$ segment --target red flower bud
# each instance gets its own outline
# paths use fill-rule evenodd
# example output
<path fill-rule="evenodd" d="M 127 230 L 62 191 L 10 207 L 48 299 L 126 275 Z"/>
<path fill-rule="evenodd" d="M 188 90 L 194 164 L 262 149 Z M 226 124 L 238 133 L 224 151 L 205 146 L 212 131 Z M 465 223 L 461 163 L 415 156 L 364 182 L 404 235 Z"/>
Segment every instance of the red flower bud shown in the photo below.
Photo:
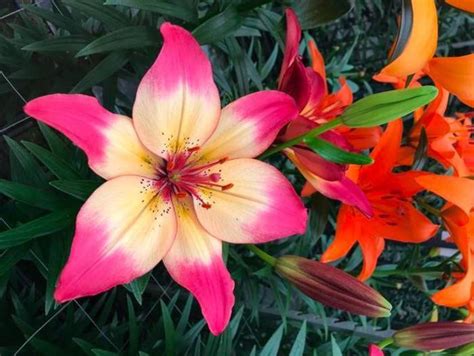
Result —
<path fill-rule="evenodd" d="M 350 275 L 330 265 L 296 256 L 284 256 L 277 259 L 275 266 L 275 270 L 284 278 L 293 284 L 302 292 L 311 298 L 325 305 L 356 314 L 374 317 L 386 317 L 390 315 L 391 305 L 376 291 Z"/>
<path fill-rule="evenodd" d="M 397 346 L 424 351 L 431 351 L 448 349 L 474 342 L 474 324 L 455 322 L 430 322 L 412 326 L 395 332 L 393 336 L 394 342 Z"/>

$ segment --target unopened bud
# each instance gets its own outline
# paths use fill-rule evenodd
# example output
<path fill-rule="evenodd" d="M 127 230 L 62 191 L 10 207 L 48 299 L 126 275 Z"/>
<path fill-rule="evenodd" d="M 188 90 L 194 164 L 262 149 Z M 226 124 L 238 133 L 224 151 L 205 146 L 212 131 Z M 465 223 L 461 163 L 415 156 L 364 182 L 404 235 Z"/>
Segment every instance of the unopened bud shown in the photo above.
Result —
<path fill-rule="evenodd" d="M 275 269 L 281 276 L 293 284 L 303 293 L 313 299 L 325 305 L 356 314 L 374 317 L 388 317 L 392 307 L 388 301 L 376 291 L 354 277 L 328 264 L 322 263 L 296 256 L 284 256 L 277 259 Z"/>
<path fill-rule="evenodd" d="M 474 342 L 474 324 L 455 322 L 430 322 L 412 326 L 398 331 L 393 335 L 394 343 L 398 346 L 423 351 L 433 351 L 453 348 Z"/>

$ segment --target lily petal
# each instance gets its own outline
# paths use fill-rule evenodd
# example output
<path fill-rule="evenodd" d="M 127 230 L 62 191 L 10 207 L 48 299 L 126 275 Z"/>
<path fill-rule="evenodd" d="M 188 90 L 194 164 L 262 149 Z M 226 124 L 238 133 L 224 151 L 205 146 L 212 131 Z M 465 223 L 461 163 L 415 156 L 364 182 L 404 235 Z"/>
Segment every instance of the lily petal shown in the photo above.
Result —
<path fill-rule="evenodd" d="M 337 227 L 335 237 L 333 241 L 325 251 L 321 257 L 321 262 L 326 262 L 324 263 L 335 261 L 347 255 L 354 245 L 363 234 L 364 221 L 360 219 L 360 215 L 351 207 L 347 205 L 342 205 L 337 216 Z"/>
<path fill-rule="evenodd" d="M 206 209 L 199 202 L 195 201 L 196 212 L 200 222 L 211 234 L 224 241 L 235 243 L 262 243 L 296 234 L 302 234 L 306 230 L 307 214 L 303 204 L 291 185 L 283 175 L 274 167 L 262 162 L 252 159 L 234 159 L 212 168 L 210 174 L 217 173 L 221 176 L 220 185 L 232 185 L 230 189 L 225 190 L 206 188 L 201 188 L 201 194 L 204 200 L 208 201 L 211 207 Z"/>
<path fill-rule="evenodd" d="M 213 132 L 218 122 L 220 113 L 220 100 L 218 91 L 213 79 L 211 67 L 209 60 L 197 42 L 189 32 L 180 27 L 165 22 L 160 29 L 164 39 L 164 43 L 158 58 L 146 74 L 139 85 L 133 111 L 134 125 L 141 140 L 151 151 L 164 158 L 178 150 L 197 147 L 203 145 Z"/>
<path fill-rule="evenodd" d="M 273 142 L 281 128 L 298 115 L 298 109 L 290 95 L 277 91 L 261 91 L 243 97 L 227 105 L 222 111 L 221 118 L 217 127 L 213 134 L 202 148 L 201 159 L 212 161 L 224 158 L 251 158 L 260 154 Z"/>
<path fill-rule="evenodd" d="M 324 58 L 317 47 L 315 42 L 311 39 L 308 43 L 308 46 L 309 54 L 311 58 L 311 64 L 312 68 L 316 73 L 320 75 L 323 80 L 325 89 L 324 93 L 327 94 L 328 92 L 326 78 L 326 74 Z"/>
<path fill-rule="evenodd" d="M 436 50 L 438 35 L 438 22 L 436 5 L 434 0 L 412 0 L 411 3 L 413 14 L 413 22 L 409 38 L 401 54 L 385 67 L 382 69 L 381 74 L 391 76 L 400 77 L 404 77 L 417 72 L 422 69 L 433 56 Z"/>
<path fill-rule="evenodd" d="M 106 182 L 91 195 L 78 214 L 75 234 L 68 262 L 61 273 L 54 296 L 57 301 L 61 302 L 85 296 L 96 295 L 117 285 L 127 283 L 151 270 L 163 257 L 171 246 L 176 233 L 176 219 L 171 202 L 160 197 L 154 188 L 152 180 L 135 176 L 122 176 Z"/>
<path fill-rule="evenodd" d="M 444 199 L 462 209 L 466 217 L 467 222 L 471 210 L 474 206 L 474 183 L 473 179 L 452 176 L 430 175 L 424 175 L 416 178 L 417 183 L 424 187 L 426 189 L 440 196 Z"/>
<path fill-rule="evenodd" d="M 24 108 L 25 112 L 36 119 L 58 130 L 71 140 L 87 154 L 90 168 L 103 178 L 108 179 L 119 176 L 136 174 L 153 178 L 155 172 L 154 167 L 161 160 L 142 145 L 136 134 L 130 119 L 124 116 L 111 113 L 102 107 L 95 97 L 78 94 L 53 94 L 37 98 L 27 103 Z"/>
<path fill-rule="evenodd" d="M 215 335 L 220 334 L 226 327 L 230 319 L 234 301 L 233 289 L 234 283 L 222 259 L 222 243 L 203 228 L 197 219 L 191 202 L 187 201 L 176 203 L 176 213 L 178 221 L 178 229 L 175 241 L 164 259 L 164 263 L 172 278 L 179 284 L 191 292 L 197 299 L 210 330 Z"/>
<path fill-rule="evenodd" d="M 278 82 L 281 83 L 285 74 L 294 61 L 298 56 L 299 43 L 301 39 L 301 28 L 296 14 L 291 8 L 287 8 L 285 12 L 286 16 L 286 35 L 284 55 L 283 61 L 279 77 Z"/>
<path fill-rule="evenodd" d="M 385 243 L 384 239 L 379 237 L 367 235 L 363 235 L 359 240 L 359 242 L 363 257 L 363 264 L 362 269 L 360 273 L 357 278 L 362 281 L 368 280 L 372 275 L 376 268 L 378 259 L 384 249 Z"/>
<path fill-rule="evenodd" d="M 397 160 L 399 150 L 402 136 L 403 126 L 401 119 L 398 119 L 389 123 L 379 142 L 372 151 L 370 156 L 374 159 L 374 163 L 368 166 L 365 166 L 361 173 L 360 181 L 369 181 L 373 184 L 383 184 L 387 174 L 390 174 Z"/>
<path fill-rule="evenodd" d="M 474 107 L 474 91 L 472 87 L 472 80 L 474 77 L 474 54 L 470 54 L 465 56 L 453 57 L 437 57 L 430 60 L 428 64 L 427 71 L 430 76 L 435 82 L 443 87 L 451 93 L 458 97 L 460 101 L 469 106 Z"/>
<path fill-rule="evenodd" d="M 457 8 L 471 13 L 474 14 L 474 2 L 470 0 L 446 0 L 445 2 L 450 5 Z"/>
<path fill-rule="evenodd" d="M 338 178 L 334 180 L 327 180 L 316 174 L 311 170 L 308 167 L 301 159 L 302 156 L 296 153 L 295 150 L 285 150 L 285 152 L 288 157 L 295 165 L 301 173 L 313 187 L 317 191 L 330 198 L 338 200 L 348 205 L 358 207 L 365 215 L 370 216 L 372 215 L 372 209 L 370 204 L 365 195 L 357 185 L 350 179 L 342 175 Z M 302 193 L 305 197 L 313 192 L 307 186 Z M 318 157 L 314 153 L 313 156 Z"/>

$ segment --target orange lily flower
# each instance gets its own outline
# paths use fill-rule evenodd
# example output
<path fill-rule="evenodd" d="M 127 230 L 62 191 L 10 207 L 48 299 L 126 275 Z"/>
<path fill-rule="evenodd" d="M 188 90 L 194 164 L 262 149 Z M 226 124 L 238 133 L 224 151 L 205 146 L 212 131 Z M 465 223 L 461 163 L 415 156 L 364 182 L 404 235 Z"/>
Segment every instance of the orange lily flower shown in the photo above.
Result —
<path fill-rule="evenodd" d="M 458 98 L 462 102 L 470 107 L 474 106 L 474 91 L 471 84 L 474 77 L 474 54 L 457 57 L 439 57 L 433 58 L 436 50 L 438 34 L 437 12 L 434 0 L 411 0 L 412 24 L 409 38 L 401 50 L 398 37 L 395 42 L 390 53 L 390 58 L 394 55 L 395 59 L 382 69 L 380 73 L 374 76 L 373 79 L 380 82 L 391 83 L 396 88 L 404 87 L 408 76 L 415 75 L 411 80 L 409 87 L 419 85 L 417 81 L 426 74 L 439 86 L 443 87 Z M 452 5 L 468 11 L 474 6 L 472 1 L 452 0 Z"/>
<path fill-rule="evenodd" d="M 436 293 L 432 297 L 433 301 L 437 304 L 455 308 L 465 306 L 470 310 L 470 315 L 467 320 L 471 321 L 474 317 L 474 290 L 473 286 L 474 278 L 474 180 L 460 177 L 431 175 L 419 176 L 416 180 L 419 184 L 428 190 L 438 195 L 447 201 L 441 212 L 441 217 L 453 241 L 459 249 L 462 255 L 462 265 L 465 273 L 457 275 L 457 282 L 450 286 Z"/>
<path fill-rule="evenodd" d="M 427 156 L 436 160 L 446 168 L 454 167 L 456 171 L 457 175 L 464 176 L 469 174 L 460 154 L 456 148 L 458 140 L 469 141 L 470 127 L 464 125 L 461 118 L 456 119 L 449 117 L 445 117 L 444 114 L 449 96 L 448 90 L 438 86 L 439 94 L 437 97 L 425 110 L 415 112 L 415 123 L 408 135 L 406 145 L 400 149 L 398 161 L 399 165 L 410 165 L 413 163 L 414 155 L 419 144 L 422 129 L 424 129 L 428 140 Z"/>
<path fill-rule="evenodd" d="M 335 239 L 322 256 L 322 262 L 328 262 L 336 260 L 346 255 L 357 241 L 360 245 L 363 256 L 363 267 L 358 279 L 365 280 L 370 277 L 375 269 L 378 259 L 384 248 L 385 239 L 411 243 L 420 243 L 425 241 L 436 233 L 438 226 L 433 224 L 412 205 L 412 196 L 424 189 L 416 183 L 415 178 L 425 174 L 424 172 L 415 172 L 393 173 L 401 141 L 403 127 L 401 119 L 390 123 L 371 155 L 375 162 L 369 166 L 350 166 L 348 176 L 361 187 L 373 208 L 373 218 L 368 218 L 352 207 L 344 204 L 340 208 L 337 218 L 337 228 Z"/>

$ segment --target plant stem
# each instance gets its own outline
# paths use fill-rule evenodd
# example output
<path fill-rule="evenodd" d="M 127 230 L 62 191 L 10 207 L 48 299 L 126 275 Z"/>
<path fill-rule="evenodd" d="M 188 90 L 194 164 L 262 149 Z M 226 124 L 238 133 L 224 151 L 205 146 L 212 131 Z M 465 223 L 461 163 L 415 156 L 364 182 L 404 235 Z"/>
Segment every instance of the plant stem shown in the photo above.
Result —
<path fill-rule="evenodd" d="M 282 143 L 274 147 L 269 149 L 261 155 L 260 154 L 259 159 L 263 159 L 283 150 L 284 149 L 295 145 L 303 141 L 305 138 L 318 136 L 325 132 L 330 130 L 342 124 L 341 118 L 337 118 L 332 120 L 317 127 L 309 131 L 304 134 Z"/>
<path fill-rule="evenodd" d="M 246 245 L 248 249 L 257 255 L 258 257 L 271 266 L 274 267 L 276 263 L 276 258 L 266 253 L 266 252 L 254 245 L 249 244 L 247 245 Z"/>
<path fill-rule="evenodd" d="M 384 349 L 386 347 L 390 345 L 394 342 L 394 339 L 391 337 L 389 337 L 379 342 L 377 345 L 380 349 Z"/>
<path fill-rule="evenodd" d="M 424 201 L 420 199 L 418 199 L 417 202 L 418 204 L 430 213 L 438 217 L 442 216 L 441 215 L 441 211 L 435 208 L 434 208 L 428 204 Z"/>

